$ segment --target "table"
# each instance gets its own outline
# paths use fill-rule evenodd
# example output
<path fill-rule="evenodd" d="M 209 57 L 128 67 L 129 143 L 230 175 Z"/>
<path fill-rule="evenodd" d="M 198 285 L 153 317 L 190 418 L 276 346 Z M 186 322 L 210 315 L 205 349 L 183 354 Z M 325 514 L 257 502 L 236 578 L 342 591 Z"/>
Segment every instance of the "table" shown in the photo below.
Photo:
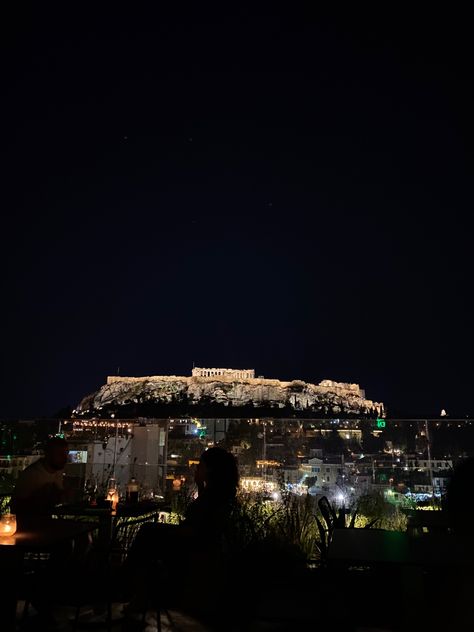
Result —
<path fill-rule="evenodd" d="M 407 516 L 407 533 L 410 535 L 439 532 L 448 534 L 451 528 L 451 517 L 447 511 L 411 510 L 405 510 L 404 512 Z"/>
<path fill-rule="evenodd" d="M 39 551 L 45 550 L 48 551 L 57 546 L 65 541 L 71 540 L 97 529 L 97 524 L 90 522 L 83 522 L 60 520 L 47 520 L 36 526 L 17 531 L 14 535 L 7 538 L 0 538 L 0 546 L 5 547 L 13 547 L 24 552 Z"/>
<path fill-rule="evenodd" d="M 147 513 L 158 513 L 164 510 L 167 506 L 164 502 L 142 501 L 135 503 L 119 503 L 114 515 L 121 516 L 135 516 Z M 82 503 L 74 504 L 62 504 L 57 506 L 54 513 L 60 515 L 98 515 L 111 512 L 110 507 L 104 507 Z"/>
<path fill-rule="evenodd" d="M 48 520 L 19 531 L 15 535 L 5 538 L 0 538 L 0 562 L 4 579 L 2 591 L 0 595 L 0 619 L 3 631 L 15 630 L 15 625 L 18 581 L 20 576 L 24 554 L 28 552 L 52 552 L 57 548 L 66 543 L 97 529 L 98 525 L 94 523 L 90 523 L 71 521 Z"/>
<path fill-rule="evenodd" d="M 142 521 L 148 520 L 158 522 L 159 514 L 168 508 L 162 503 L 142 501 L 137 503 L 119 503 L 116 510 L 112 511 L 110 507 L 106 508 L 81 504 L 71 505 L 63 505 L 59 506 L 55 509 L 54 516 L 63 519 L 73 519 L 79 521 L 86 521 L 93 520 L 97 521 L 99 543 L 105 547 L 110 541 L 115 530 L 122 520 L 135 519 Z"/>
<path fill-rule="evenodd" d="M 463 537 L 446 533 L 430 533 L 412 537 L 405 533 L 372 529 L 335 529 L 328 553 L 328 560 L 335 563 L 340 562 L 364 565 L 383 565 L 390 564 L 429 567 L 434 566 L 457 566 L 461 567 L 472 566 L 474 562 L 474 548 L 471 541 Z"/>
<path fill-rule="evenodd" d="M 423 629 L 438 629 L 436 619 L 438 615 L 449 621 L 449 611 L 443 610 L 444 604 L 456 598 L 457 585 L 466 586 L 474 567 L 474 546 L 472 539 L 448 533 L 430 533 L 412 537 L 406 533 L 388 531 L 373 529 L 335 529 L 328 553 L 328 564 L 337 574 L 346 570 L 350 572 L 362 570 L 375 574 L 377 590 L 380 590 L 380 595 L 397 595 L 398 613 L 402 629 L 412 630 Z M 364 584 L 364 576 L 362 575 L 356 583 Z M 420 604 L 429 604 L 430 608 L 423 608 Z M 392 616 L 388 607 L 386 617 Z M 444 629 L 453 629 L 447 624 Z"/>
<path fill-rule="evenodd" d="M 401 564 L 409 562 L 410 548 L 408 537 L 405 533 L 372 529 L 335 529 L 328 552 L 328 560 L 334 562 L 344 562 L 356 564 L 381 564 L 394 563 Z"/>

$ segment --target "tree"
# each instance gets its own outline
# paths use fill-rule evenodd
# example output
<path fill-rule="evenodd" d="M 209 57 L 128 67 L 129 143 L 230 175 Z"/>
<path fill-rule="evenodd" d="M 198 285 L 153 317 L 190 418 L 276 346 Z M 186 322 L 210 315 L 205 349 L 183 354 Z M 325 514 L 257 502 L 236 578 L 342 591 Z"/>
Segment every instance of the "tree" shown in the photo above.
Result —
<path fill-rule="evenodd" d="M 344 451 L 344 442 L 339 434 L 338 430 L 333 428 L 329 436 L 325 436 L 324 441 L 324 451 L 328 453 L 335 454 L 342 454 Z"/>
<path fill-rule="evenodd" d="M 314 486 L 317 480 L 317 476 L 309 476 L 305 478 L 305 484 L 307 487 L 309 489 Z"/>

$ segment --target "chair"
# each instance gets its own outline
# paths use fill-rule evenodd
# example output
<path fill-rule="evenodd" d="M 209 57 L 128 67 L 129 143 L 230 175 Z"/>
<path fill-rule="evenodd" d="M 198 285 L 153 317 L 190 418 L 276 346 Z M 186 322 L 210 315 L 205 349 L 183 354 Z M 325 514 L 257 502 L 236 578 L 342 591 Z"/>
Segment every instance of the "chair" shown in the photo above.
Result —
<path fill-rule="evenodd" d="M 449 533 L 451 526 L 449 513 L 444 510 L 440 511 L 416 510 L 407 514 L 407 532 L 409 535 L 416 536 L 422 535 L 425 533 Z"/>
<path fill-rule="evenodd" d="M 113 528 L 110 542 L 104 548 L 97 547 L 95 554 L 90 561 L 93 568 L 85 568 L 84 579 L 89 578 L 94 572 L 94 590 L 85 595 L 75 604 L 76 608 L 73 628 L 78 629 L 81 609 L 86 605 L 93 603 L 106 603 L 107 610 L 105 623 L 108 631 L 112 629 L 112 604 L 123 601 L 123 588 L 120 584 L 122 577 L 120 572 L 129 550 L 139 530 L 145 523 L 153 521 L 153 516 L 130 518 L 124 517 L 118 518 Z"/>
<path fill-rule="evenodd" d="M 29 608 L 31 601 L 31 589 L 38 577 L 44 574 L 47 570 L 50 559 L 50 553 L 42 552 L 28 552 L 24 554 L 21 572 L 20 583 L 17 592 L 17 598 L 25 600 L 22 615 L 22 620 L 25 621 L 27 617 Z"/>
<path fill-rule="evenodd" d="M 236 558 L 235 551 L 231 549 L 227 535 L 224 531 L 212 547 L 198 548 L 183 547 L 186 553 L 177 565 L 168 569 L 165 562 L 157 562 L 153 570 L 155 583 L 153 593 L 150 599 L 151 609 L 157 616 L 157 630 L 161 632 L 161 624 L 160 613 L 165 614 L 172 629 L 176 627 L 168 608 L 173 608 L 183 615 L 192 619 L 207 629 L 221 628 L 223 613 L 234 607 L 231 603 L 227 603 L 229 588 L 236 579 L 235 572 Z M 166 587 L 179 584 L 177 580 L 183 578 L 183 572 L 187 578 L 186 585 L 181 587 L 174 595 Z M 233 618 L 238 619 L 241 613 L 233 611 Z"/>
<path fill-rule="evenodd" d="M 118 570 L 122 569 L 130 548 L 143 525 L 152 521 L 149 517 L 144 519 L 125 519 L 122 523 L 118 524 L 113 539 L 113 543 L 111 549 L 111 566 Z M 165 608 L 163 602 L 163 595 L 156 590 L 154 590 L 149 599 L 150 609 L 144 608 L 141 617 L 142 623 L 145 623 L 146 616 L 148 611 L 156 613 L 158 631 L 161 631 L 161 611 L 165 614 L 172 629 L 174 629 L 174 623 L 168 609 Z M 165 587 L 168 573 L 164 565 L 159 561 L 155 561 L 148 569 L 151 575 L 150 584 L 157 580 L 161 587 Z"/>
<path fill-rule="evenodd" d="M 54 585 L 54 603 L 58 605 L 73 606 L 75 611 L 72 627 L 77 630 L 80 626 L 80 615 L 85 606 L 106 604 L 105 627 L 110 631 L 112 627 L 112 604 L 123 601 L 123 591 L 120 582 L 122 578 L 120 572 L 131 545 L 142 525 L 153 520 L 154 516 L 149 515 L 136 518 L 118 517 L 108 543 L 102 539 L 96 540 L 91 549 L 83 559 L 76 560 L 73 569 L 67 569 L 69 576 L 68 582 L 57 581 Z M 48 584 L 52 574 L 57 575 L 51 567 L 51 556 L 43 554 L 27 554 L 25 562 L 25 604 L 22 616 L 25 620 L 31 602 L 44 585 Z"/>
<path fill-rule="evenodd" d="M 158 596 L 156 590 L 151 600 L 151 611 L 156 613 L 157 624 L 157 628 L 158 632 L 161 632 L 162 628 L 161 623 L 161 612 L 163 612 L 166 616 L 172 629 L 175 629 L 174 621 L 173 620 L 168 609 L 164 605 L 162 601 L 161 596 Z M 142 617 L 142 622 L 145 623 L 146 614 L 146 610 Z M 162 577 L 163 580 L 163 574 Z"/>

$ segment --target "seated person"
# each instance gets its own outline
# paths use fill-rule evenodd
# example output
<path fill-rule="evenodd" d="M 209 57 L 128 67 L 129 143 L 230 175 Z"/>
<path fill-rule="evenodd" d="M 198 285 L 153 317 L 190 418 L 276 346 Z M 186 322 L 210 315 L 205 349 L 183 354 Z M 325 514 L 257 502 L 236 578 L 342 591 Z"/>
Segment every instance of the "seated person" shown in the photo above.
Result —
<path fill-rule="evenodd" d="M 153 587 L 156 579 L 156 562 L 162 562 L 169 577 L 177 568 L 178 578 L 184 573 L 185 568 L 195 567 L 211 569 L 221 551 L 222 541 L 235 501 L 239 479 L 237 463 L 233 455 L 221 448 L 214 447 L 207 450 L 202 454 L 195 473 L 195 480 L 199 496 L 188 507 L 182 524 L 176 525 L 152 523 L 145 524 L 140 530 L 132 546 L 125 564 L 124 569 L 131 583 L 134 596 L 130 605 L 130 612 L 143 610 L 147 601 L 147 587 Z"/>
<path fill-rule="evenodd" d="M 435 632 L 448 630 L 465 630 L 472 629 L 472 596 L 474 592 L 474 580 L 472 572 L 472 560 L 474 560 L 474 547 L 472 543 L 472 527 L 474 516 L 474 510 L 471 499 L 474 480 L 474 458 L 470 457 L 458 463 L 454 470 L 449 486 L 444 508 L 448 511 L 452 533 L 449 538 L 454 545 L 458 539 L 458 546 L 453 547 L 451 561 L 453 565 L 447 565 L 440 574 L 438 567 L 426 594 L 432 594 L 436 591 L 443 595 L 443 599 L 439 601 L 438 606 L 433 612 L 433 621 L 423 626 Z"/>
<path fill-rule="evenodd" d="M 448 488 L 448 492 L 446 500 L 446 505 L 450 518 L 451 526 L 457 534 L 463 534 L 467 535 L 471 533 L 474 516 L 474 510 L 470 500 L 474 482 L 474 458 L 469 458 L 460 462 L 455 469 Z"/>
<path fill-rule="evenodd" d="M 193 536 L 212 545 L 221 535 L 228 517 L 235 501 L 239 480 L 237 463 L 233 455 L 221 448 L 215 447 L 207 450 L 201 455 L 200 460 L 195 472 L 195 481 L 198 493 L 197 497 L 189 506 L 185 514 L 185 518 L 181 526 Z"/>
<path fill-rule="evenodd" d="M 68 444 L 62 437 L 52 437 L 45 443 L 44 456 L 33 463 L 19 474 L 12 499 L 12 511 L 16 513 L 20 529 L 39 528 L 47 528 L 55 506 L 65 499 L 64 478 L 64 470 L 68 455 Z M 52 599 L 57 590 L 57 578 L 61 578 L 73 559 L 72 554 L 79 550 L 81 556 L 89 545 L 88 534 L 73 543 L 67 542 L 50 551 L 48 564 L 30 578 L 31 602 L 38 613 L 38 620 L 34 622 L 40 630 L 54 625 Z M 55 589 L 51 590 L 52 585 Z"/>
<path fill-rule="evenodd" d="M 30 523 L 42 518 L 50 517 L 55 506 L 65 499 L 64 480 L 64 468 L 67 462 L 68 450 L 68 444 L 63 438 L 53 437 L 46 442 L 44 456 L 33 463 L 20 473 L 14 491 L 12 501 L 12 509 L 17 515 L 20 524 Z"/>

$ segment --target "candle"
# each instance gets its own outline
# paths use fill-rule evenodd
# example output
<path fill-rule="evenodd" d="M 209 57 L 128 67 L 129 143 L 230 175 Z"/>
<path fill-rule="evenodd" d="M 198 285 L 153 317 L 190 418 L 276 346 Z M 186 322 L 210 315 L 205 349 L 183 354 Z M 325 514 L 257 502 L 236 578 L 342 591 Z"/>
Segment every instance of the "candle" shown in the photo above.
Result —
<path fill-rule="evenodd" d="M 14 535 L 17 529 L 16 518 L 15 514 L 5 514 L 0 517 L 0 536 L 4 537 L 8 537 Z"/>
<path fill-rule="evenodd" d="M 117 490 L 115 490 L 115 491 L 112 498 L 112 510 L 115 511 L 117 507 L 119 500 L 119 494 Z"/>
<path fill-rule="evenodd" d="M 107 500 L 112 502 L 112 510 L 115 511 L 117 507 L 117 505 L 119 501 L 119 494 L 117 489 L 109 489 L 107 493 Z"/>

